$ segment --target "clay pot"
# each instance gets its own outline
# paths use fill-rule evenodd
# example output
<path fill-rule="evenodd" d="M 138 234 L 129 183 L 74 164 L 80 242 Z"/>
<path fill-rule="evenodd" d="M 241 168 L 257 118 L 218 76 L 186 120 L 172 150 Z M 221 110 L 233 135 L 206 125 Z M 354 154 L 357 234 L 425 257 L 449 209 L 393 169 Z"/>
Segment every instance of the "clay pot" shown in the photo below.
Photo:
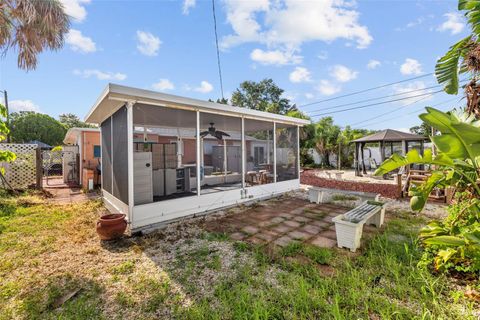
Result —
<path fill-rule="evenodd" d="M 97 221 L 96 230 L 101 240 L 112 240 L 121 237 L 124 233 L 127 227 L 127 223 L 125 219 L 125 214 L 108 214 L 103 216 Z"/>

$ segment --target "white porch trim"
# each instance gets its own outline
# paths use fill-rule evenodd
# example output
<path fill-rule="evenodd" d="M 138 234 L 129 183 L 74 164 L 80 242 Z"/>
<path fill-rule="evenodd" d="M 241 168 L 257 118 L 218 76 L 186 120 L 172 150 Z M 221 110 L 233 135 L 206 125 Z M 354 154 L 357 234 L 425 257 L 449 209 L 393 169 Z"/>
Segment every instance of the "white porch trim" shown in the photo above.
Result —
<path fill-rule="evenodd" d="M 248 191 L 248 197 L 242 197 L 243 189 L 239 189 L 214 193 L 162 201 L 146 204 L 134 206 L 133 210 L 135 218 L 131 225 L 132 231 L 151 225 L 197 214 L 209 212 L 218 209 L 251 201 L 259 200 L 275 196 L 290 191 L 299 189 L 300 185 L 299 179 L 275 183 L 244 188 Z M 195 196 L 195 201 L 191 198 Z"/>

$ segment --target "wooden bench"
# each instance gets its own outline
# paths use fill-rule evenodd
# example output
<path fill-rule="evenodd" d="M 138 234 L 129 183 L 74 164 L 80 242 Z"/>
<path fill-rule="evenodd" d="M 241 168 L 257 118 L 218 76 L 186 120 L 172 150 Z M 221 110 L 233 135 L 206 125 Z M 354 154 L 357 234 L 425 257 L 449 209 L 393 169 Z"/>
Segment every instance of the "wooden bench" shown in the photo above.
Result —
<path fill-rule="evenodd" d="M 370 224 L 374 225 L 378 228 L 383 224 L 384 220 L 385 211 L 383 203 L 375 201 L 365 201 L 360 205 L 344 214 L 338 215 L 331 220 L 335 223 L 335 227 L 338 247 L 342 248 L 343 247 L 348 248 L 354 253 L 360 246 L 360 242 L 362 235 L 364 224 Z"/>

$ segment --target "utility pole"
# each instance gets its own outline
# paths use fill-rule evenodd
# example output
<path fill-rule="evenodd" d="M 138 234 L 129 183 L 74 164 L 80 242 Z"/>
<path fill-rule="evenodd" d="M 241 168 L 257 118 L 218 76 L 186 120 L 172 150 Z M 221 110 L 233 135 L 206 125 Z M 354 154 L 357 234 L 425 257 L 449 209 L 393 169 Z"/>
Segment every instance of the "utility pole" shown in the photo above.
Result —
<path fill-rule="evenodd" d="M 8 129 L 10 130 L 9 112 L 8 101 L 8 95 L 6 90 L 3 91 L 4 95 L 4 99 L 6 111 L 6 124 Z M 11 136 L 11 132 L 10 131 L 7 135 L 7 143 L 10 143 Z"/>

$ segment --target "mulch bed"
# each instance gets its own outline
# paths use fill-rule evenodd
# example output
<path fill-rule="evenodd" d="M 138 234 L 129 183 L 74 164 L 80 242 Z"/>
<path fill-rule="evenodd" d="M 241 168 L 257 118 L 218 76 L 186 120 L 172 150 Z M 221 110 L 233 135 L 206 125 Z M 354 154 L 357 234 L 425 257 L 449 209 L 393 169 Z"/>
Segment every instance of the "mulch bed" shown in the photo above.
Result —
<path fill-rule="evenodd" d="M 316 176 L 316 170 L 309 170 L 302 172 L 300 180 L 302 184 L 310 185 L 318 187 L 328 188 L 342 190 L 366 192 L 381 194 L 383 197 L 395 199 L 399 198 L 398 190 L 397 186 L 392 184 L 372 183 L 339 180 L 323 178 Z"/>

